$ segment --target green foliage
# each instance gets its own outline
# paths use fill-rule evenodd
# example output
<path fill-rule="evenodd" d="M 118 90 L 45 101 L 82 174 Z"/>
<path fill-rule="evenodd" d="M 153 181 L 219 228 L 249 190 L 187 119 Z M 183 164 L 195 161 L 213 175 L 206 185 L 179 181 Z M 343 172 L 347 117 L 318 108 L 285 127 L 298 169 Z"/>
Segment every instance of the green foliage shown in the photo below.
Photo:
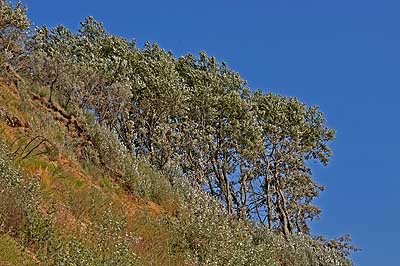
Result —
<path fill-rule="evenodd" d="M 326 144 L 334 138 L 334 131 L 326 127 L 323 115 L 316 107 L 308 107 L 296 99 L 282 97 L 270 94 L 264 95 L 260 92 L 256 92 L 252 99 L 256 120 L 256 126 L 262 134 L 258 142 L 262 149 L 257 156 L 258 172 L 254 177 L 251 187 L 254 192 L 255 212 L 258 216 L 263 216 L 261 210 L 265 211 L 269 228 L 280 228 L 287 235 L 291 232 L 296 231 L 309 234 L 307 220 L 317 218 L 321 210 L 312 205 L 312 200 L 318 196 L 323 187 L 315 183 L 312 178 L 311 171 L 307 164 L 311 161 L 318 161 L 326 165 L 332 153 Z M 264 206 L 258 202 L 265 202 Z M 257 186 L 258 182 L 262 186 Z"/>
<path fill-rule="evenodd" d="M 192 263 L 195 265 L 274 265 L 274 258 L 270 249 L 261 249 L 253 243 L 250 226 L 228 217 L 217 202 L 208 198 L 200 192 L 194 192 L 192 198 L 187 204 L 191 211 L 185 215 L 182 216 L 177 224 L 179 234 L 176 245 L 187 251 L 187 263 Z"/>
<path fill-rule="evenodd" d="M 7 233 L 13 235 L 19 235 L 31 218 L 31 216 L 38 204 L 36 196 L 38 185 L 37 181 L 33 179 L 29 180 L 24 179 L 20 173 L 14 169 L 6 155 L 6 149 L 4 144 L 0 141 L 0 200 L 4 203 L 0 205 L 0 232 Z"/>
<path fill-rule="evenodd" d="M 14 6 L 6 0 L 1 0 L 0 4 L 0 67 L 5 63 L 11 64 L 14 68 L 21 59 L 21 56 L 25 53 L 24 48 L 24 44 L 27 31 L 30 27 L 30 23 L 27 17 L 26 12 L 27 10 L 22 5 L 20 1 Z"/>
<path fill-rule="evenodd" d="M 117 181 L 122 183 L 130 192 L 141 197 L 155 202 L 161 204 L 166 201 L 170 200 L 175 197 L 173 194 L 171 184 L 162 174 L 158 173 L 147 163 L 140 159 L 136 159 L 118 140 L 116 135 L 111 132 L 106 128 L 97 124 L 90 124 L 86 126 L 87 132 L 91 139 L 91 145 L 85 146 L 84 159 L 86 162 L 86 166 L 90 165 L 94 168 L 98 167 L 102 168 L 103 174 L 107 174 L 118 177 Z"/>
<path fill-rule="evenodd" d="M 126 266 L 139 265 L 137 256 L 131 251 L 132 237 L 124 232 L 125 225 L 121 218 L 114 216 L 109 209 L 98 214 L 102 215 L 102 219 L 96 220 L 95 226 L 90 230 L 77 237 L 69 237 L 60 236 L 54 239 L 51 243 L 50 251 L 47 255 L 48 259 L 52 261 L 51 265 L 91 265 L 95 266 L 100 265 L 121 265 Z"/>

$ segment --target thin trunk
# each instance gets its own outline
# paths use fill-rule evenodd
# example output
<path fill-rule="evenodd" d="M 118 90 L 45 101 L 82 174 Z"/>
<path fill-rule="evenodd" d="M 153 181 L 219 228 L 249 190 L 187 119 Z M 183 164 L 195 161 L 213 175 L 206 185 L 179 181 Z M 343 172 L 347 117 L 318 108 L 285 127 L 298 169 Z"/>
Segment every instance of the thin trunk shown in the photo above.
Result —
<path fill-rule="evenodd" d="M 55 79 L 51 82 L 50 89 L 49 102 L 52 103 L 52 99 L 54 88 L 55 82 L 56 84 L 57 79 Z"/>
<path fill-rule="evenodd" d="M 231 189 L 229 181 L 226 175 L 224 173 L 223 176 L 223 181 L 225 188 L 225 198 L 227 206 L 226 205 L 228 213 L 228 214 L 232 214 L 233 212 L 233 205 L 231 200 L 230 193 Z"/>
<path fill-rule="evenodd" d="M 292 229 L 290 223 L 289 218 L 286 207 L 286 200 L 284 194 L 282 190 L 282 187 L 279 180 L 279 175 L 276 163 L 275 161 L 274 170 L 274 180 L 277 196 L 277 205 L 279 213 L 279 217 L 281 222 L 282 230 L 287 239 L 292 231 Z"/>
<path fill-rule="evenodd" d="M 207 178 L 207 179 L 210 190 L 211 195 L 213 196 L 217 196 L 217 195 L 212 185 L 212 181 L 210 177 Z"/>
<path fill-rule="evenodd" d="M 256 213 L 258 218 L 260 222 L 264 224 L 264 222 L 261 216 L 259 208 L 257 196 L 253 186 L 251 182 L 250 184 L 251 188 L 251 192 L 253 196 L 255 204 Z"/>
<path fill-rule="evenodd" d="M 224 157 L 222 172 L 225 185 L 226 189 L 226 197 L 228 214 L 232 214 L 233 212 L 233 203 L 231 198 L 231 194 L 232 190 L 230 184 L 228 176 L 228 160 L 226 152 L 225 152 L 223 157 Z"/>
<path fill-rule="evenodd" d="M 270 165 L 270 163 L 268 159 L 266 158 L 264 158 L 265 163 L 266 161 L 266 166 L 264 174 L 265 178 L 265 195 L 268 212 L 267 217 L 268 215 L 268 228 L 272 230 L 273 215 L 272 202 L 271 198 L 272 194 L 271 187 L 271 181 L 272 181 L 269 173 Z"/>
<path fill-rule="evenodd" d="M 229 181 L 226 176 L 226 169 L 220 165 L 217 154 L 215 154 L 213 160 L 214 161 L 213 166 L 214 172 L 218 180 L 218 182 L 222 191 L 222 197 L 226 204 L 226 208 L 229 215 L 233 213 L 231 200 L 230 199 L 230 186 Z"/>
<path fill-rule="evenodd" d="M 268 211 L 268 229 L 272 229 L 273 215 L 271 195 L 270 181 L 271 182 L 270 178 L 267 178 L 266 183 L 266 192 L 265 190 L 266 203 Z"/>
<path fill-rule="evenodd" d="M 283 197 L 283 193 L 281 189 L 277 189 L 278 195 L 278 199 L 277 203 L 279 212 L 279 216 L 281 221 L 282 230 L 284 234 L 285 237 L 288 238 L 290 234 L 289 223 L 286 211 L 286 206 L 285 208 Z"/>
<path fill-rule="evenodd" d="M 247 217 L 247 203 L 248 199 L 247 195 L 248 191 L 247 181 L 244 181 L 241 185 L 241 200 L 240 204 L 241 204 L 240 208 L 240 212 L 239 216 L 243 219 Z"/>

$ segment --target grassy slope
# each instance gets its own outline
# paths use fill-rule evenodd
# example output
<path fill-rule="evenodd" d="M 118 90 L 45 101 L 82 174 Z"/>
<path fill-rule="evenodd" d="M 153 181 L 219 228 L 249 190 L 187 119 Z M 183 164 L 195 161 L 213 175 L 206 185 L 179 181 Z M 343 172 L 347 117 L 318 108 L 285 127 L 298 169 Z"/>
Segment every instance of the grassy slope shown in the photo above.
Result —
<path fill-rule="evenodd" d="M 8 144 L 8 152 L 15 152 L 16 158 L 12 163 L 28 177 L 39 180 L 40 184 L 40 196 L 41 200 L 39 208 L 44 217 L 51 217 L 52 224 L 50 233 L 58 235 L 56 239 L 77 240 L 88 250 L 95 253 L 100 252 L 108 256 L 107 252 L 113 253 L 111 244 L 121 245 L 122 241 L 130 251 L 134 253 L 139 264 L 152 265 L 182 265 L 182 260 L 178 253 L 171 254 L 168 249 L 169 232 L 163 225 L 162 220 L 174 212 L 174 200 L 165 197 L 160 199 L 158 203 L 136 197 L 129 193 L 120 185 L 116 182 L 111 174 L 87 161 L 82 161 L 74 155 L 70 147 L 66 147 L 77 137 L 75 132 L 68 130 L 60 114 L 45 105 L 43 99 L 33 99 L 30 95 L 25 95 L 22 100 L 20 95 L 13 87 L 0 82 L 0 139 Z M 16 235 L 12 238 L 3 233 L 0 237 L 0 265 L 27 265 L 32 264 L 36 257 L 42 256 L 46 252 L 39 241 L 24 241 L 21 237 Z M 26 145 L 37 136 L 45 137 L 58 151 L 54 154 L 48 153 L 41 155 L 33 155 L 45 149 L 45 142 L 27 157 L 23 159 L 30 150 L 33 144 L 23 151 Z M 144 175 L 152 173 L 144 168 L 140 173 Z"/>

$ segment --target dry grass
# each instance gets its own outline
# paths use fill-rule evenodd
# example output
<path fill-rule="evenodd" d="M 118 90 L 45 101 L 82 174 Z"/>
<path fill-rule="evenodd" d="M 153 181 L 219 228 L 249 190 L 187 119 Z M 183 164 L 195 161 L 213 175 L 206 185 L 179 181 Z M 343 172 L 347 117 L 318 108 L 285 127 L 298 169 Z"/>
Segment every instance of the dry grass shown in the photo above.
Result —
<path fill-rule="evenodd" d="M 31 254 L 23 249 L 16 241 L 9 236 L 5 235 L 0 235 L 0 266 L 24 266 L 35 265 L 35 257 Z"/>
<path fill-rule="evenodd" d="M 116 223 L 124 221 L 125 225 L 120 233 L 134 236 L 130 241 L 130 246 L 133 252 L 138 255 L 143 265 L 182 265 L 183 261 L 179 255 L 171 253 L 169 249 L 169 237 L 168 228 L 162 224 L 163 218 L 175 214 L 179 204 L 171 197 L 166 197 L 162 205 L 137 197 L 130 193 L 109 173 L 105 174 L 103 170 L 92 165 L 90 171 L 84 168 L 76 157 L 71 157 L 70 151 L 63 149 L 61 142 L 54 145 L 59 149 L 57 155 L 52 157 L 47 154 L 32 156 L 13 162 L 29 177 L 40 179 L 40 188 L 43 201 L 40 207 L 43 214 L 52 213 L 55 230 L 67 238 L 71 237 L 75 238 L 86 237 L 85 241 L 92 241 L 93 246 L 102 236 L 95 231 L 104 221 L 106 213 L 110 212 Z M 70 139 L 77 136 L 58 136 L 59 132 L 68 133 L 63 122 L 45 106 L 41 106 L 40 102 L 34 100 L 29 108 L 21 105 L 19 95 L 11 88 L 0 82 L 0 105 L 24 122 L 29 122 L 32 126 L 31 128 L 13 127 L 0 119 L 0 135 L 11 147 L 12 152 L 39 134 L 53 142 L 63 139 Z M 35 110 L 35 117 L 31 118 L 31 110 Z M 42 122 L 52 120 L 47 124 Z"/>

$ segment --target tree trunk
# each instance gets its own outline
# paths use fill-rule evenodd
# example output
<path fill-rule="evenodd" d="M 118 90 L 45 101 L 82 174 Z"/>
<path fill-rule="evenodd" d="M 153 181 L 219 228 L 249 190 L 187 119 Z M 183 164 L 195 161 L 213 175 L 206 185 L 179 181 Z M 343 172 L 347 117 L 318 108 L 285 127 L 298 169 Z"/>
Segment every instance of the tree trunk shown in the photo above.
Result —
<path fill-rule="evenodd" d="M 273 215 L 272 208 L 271 191 L 271 182 L 270 178 L 267 177 L 266 184 L 265 195 L 266 199 L 266 203 L 268 211 L 268 229 L 272 229 Z"/>
<path fill-rule="evenodd" d="M 288 238 L 290 234 L 288 219 L 287 215 L 286 214 L 285 207 L 283 203 L 282 195 L 284 194 L 282 192 L 279 188 L 278 190 L 278 198 L 277 205 L 279 213 L 279 218 L 281 222 L 282 231 L 283 231 L 285 238 Z"/>

